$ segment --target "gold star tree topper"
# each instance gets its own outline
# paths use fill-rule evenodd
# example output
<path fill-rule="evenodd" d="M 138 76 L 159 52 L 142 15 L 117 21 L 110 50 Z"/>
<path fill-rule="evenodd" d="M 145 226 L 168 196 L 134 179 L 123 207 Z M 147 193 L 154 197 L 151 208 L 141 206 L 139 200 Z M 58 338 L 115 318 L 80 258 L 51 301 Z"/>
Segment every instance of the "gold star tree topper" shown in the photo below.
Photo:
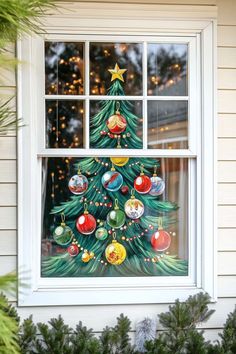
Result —
<path fill-rule="evenodd" d="M 124 81 L 123 74 L 128 70 L 126 69 L 120 69 L 117 63 L 115 64 L 115 69 L 108 69 L 108 71 L 112 74 L 111 81 L 116 80 L 114 79 L 118 79 L 122 81 L 123 83 Z"/>

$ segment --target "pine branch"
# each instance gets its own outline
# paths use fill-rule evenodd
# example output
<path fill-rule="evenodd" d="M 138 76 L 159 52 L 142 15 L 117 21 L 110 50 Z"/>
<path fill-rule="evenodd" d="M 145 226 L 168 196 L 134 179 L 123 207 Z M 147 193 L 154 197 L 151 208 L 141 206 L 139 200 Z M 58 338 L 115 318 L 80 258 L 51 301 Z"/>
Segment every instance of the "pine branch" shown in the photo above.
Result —
<path fill-rule="evenodd" d="M 18 335 L 18 329 L 19 331 L 18 325 L 19 319 L 17 314 L 15 310 L 8 303 L 6 296 L 0 293 L 0 354 L 7 354 L 11 353 L 14 354 L 19 354 Z M 8 280 L 4 282 L 4 286 L 10 281 Z"/>
<path fill-rule="evenodd" d="M 55 1 L 51 0 L 1 0 L 0 13 L 0 38 L 4 41 L 8 41 L 12 42 L 16 40 L 20 34 L 34 32 L 42 32 L 42 24 L 39 18 L 44 15 L 46 11 L 53 9 Z"/>
<path fill-rule="evenodd" d="M 35 343 L 36 353 L 41 354 L 51 353 L 56 354 L 71 354 L 71 349 L 69 344 L 70 340 L 70 336 L 69 335 L 72 330 L 70 327 L 64 324 L 64 321 L 60 315 L 57 319 L 54 318 L 49 321 L 49 325 L 42 323 L 38 323 L 37 326 L 40 336 L 37 338 Z"/>
<path fill-rule="evenodd" d="M 99 340 L 95 338 L 93 332 L 92 334 L 92 329 L 87 329 L 87 327 L 83 326 L 81 320 L 78 325 L 76 327 L 75 333 L 71 336 L 72 352 L 74 354 L 80 353 L 81 354 L 99 354 L 101 353 L 101 349 Z"/>
<path fill-rule="evenodd" d="M 37 328 L 34 324 L 32 318 L 32 316 L 30 316 L 30 317 L 24 320 L 20 328 L 19 343 L 21 350 L 22 353 L 24 354 L 35 353 L 35 344 L 37 337 Z"/>
<path fill-rule="evenodd" d="M 21 119 L 17 119 L 16 116 L 16 112 L 12 111 L 12 109 L 8 106 L 12 98 L 10 98 L 10 99 L 2 103 L 0 99 L 0 135 L 4 135 L 8 133 L 9 132 L 18 130 L 16 129 L 23 126 L 21 124 Z"/>

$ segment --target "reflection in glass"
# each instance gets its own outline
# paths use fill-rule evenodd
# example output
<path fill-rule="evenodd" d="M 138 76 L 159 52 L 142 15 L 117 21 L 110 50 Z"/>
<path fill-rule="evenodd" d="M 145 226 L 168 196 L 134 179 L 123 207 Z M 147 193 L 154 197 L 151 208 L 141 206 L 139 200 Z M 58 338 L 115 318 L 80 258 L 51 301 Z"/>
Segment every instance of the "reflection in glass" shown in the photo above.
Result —
<path fill-rule="evenodd" d="M 132 219 L 126 217 L 125 227 L 116 230 L 118 242 L 126 248 L 128 261 L 124 265 L 114 266 L 110 264 L 105 265 L 105 249 L 112 239 L 112 230 L 107 221 L 107 215 L 112 208 L 116 197 L 118 201 L 120 210 L 130 211 L 125 204 L 130 198 L 130 192 L 121 191 L 115 192 L 105 189 L 101 180 L 104 173 L 110 170 L 111 162 L 109 157 L 99 158 L 43 158 L 42 169 L 42 260 L 47 260 L 46 265 L 42 272 L 42 276 L 69 276 L 73 277 L 90 276 L 127 276 L 164 275 L 186 275 L 186 267 L 182 262 L 180 268 L 185 269 L 184 273 L 176 274 L 173 257 L 166 264 L 167 268 L 163 268 L 163 273 L 155 272 L 163 258 L 176 256 L 183 261 L 188 261 L 188 158 L 165 158 L 159 159 L 149 158 L 143 159 L 130 157 L 128 162 L 114 166 L 116 171 L 123 175 L 125 188 L 131 189 L 135 179 L 140 171 L 140 164 L 146 161 L 145 175 L 152 177 L 154 170 L 154 166 L 158 164 L 157 176 L 165 182 L 165 190 L 161 195 L 139 194 L 136 190 L 135 197 L 144 204 L 144 213 L 139 215 L 139 219 Z M 71 257 L 68 253 L 68 246 L 55 241 L 54 230 L 61 222 L 61 210 L 64 210 L 67 225 L 73 230 L 74 238 L 83 248 L 92 250 L 98 256 L 89 263 L 83 263 L 81 259 L 83 253 L 82 251 L 75 257 Z M 85 198 L 89 211 L 108 232 L 107 236 L 99 239 L 95 234 L 84 235 L 77 231 L 76 222 L 78 216 L 83 214 Z M 163 251 L 153 250 L 152 243 L 153 234 L 157 231 L 156 218 L 162 217 L 164 230 L 169 233 L 171 242 L 168 248 Z M 68 188 L 68 183 L 72 176 L 78 173 L 78 165 L 82 169 L 81 173 L 88 179 L 88 188 L 83 195 L 73 195 Z M 137 262 L 132 263 L 130 256 L 134 251 Z M 171 265 L 171 274 L 165 274 L 166 269 Z M 58 267 L 63 270 L 63 274 L 58 271 Z M 97 228 L 102 227 L 98 223 Z M 50 263 L 50 268 L 46 267 Z M 57 257 L 62 256 L 61 260 Z"/>
<path fill-rule="evenodd" d="M 188 95 L 187 82 L 187 52 L 188 48 L 187 44 L 155 44 L 151 43 L 153 44 L 148 44 L 148 95 L 176 96 L 183 96 Z"/>
<path fill-rule="evenodd" d="M 127 71 L 124 75 L 124 90 L 126 95 L 142 95 L 142 44 L 134 43 L 90 43 L 90 93 L 93 95 L 106 95 L 108 89 L 111 85 L 111 76 L 107 69 L 114 69 L 116 62 L 121 69 L 127 69 Z"/>
<path fill-rule="evenodd" d="M 45 42 L 45 85 L 46 94 L 77 95 L 83 94 L 84 74 L 83 49 L 83 43 L 73 42 Z"/>
<path fill-rule="evenodd" d="M 115 148 L 119 145 L 123 148 L 130 149 L 128 148 L 138 149 L 142 148 L 143 127 L 142 108 L 142 101 L 123 101 L 105 100 L 101 102 L 95 101 L 90 101 L 90 147 L 95 148 Z M 119 106 L 120 115 L 117 116 L 117 107 Z M 111 124 L 113 124 L 114 132 L 111 128 Z M 121 127 L 124 129 L 119 130 L 115 130 Z"/>
<path fill-rule="evenodd" d="M 59 100 L 46 100 L 46 148 L 79 148 L 83 147 L 83 125 L 84 109 L 84 105 L 83 101 L 76 100 L 69 100 L 65 101 Z"/>
<path fill-rule="evenodd" d="M 169 149 L 184 149 L 188 148 L 188 101 L 148 101 L 148 148 Z"/>

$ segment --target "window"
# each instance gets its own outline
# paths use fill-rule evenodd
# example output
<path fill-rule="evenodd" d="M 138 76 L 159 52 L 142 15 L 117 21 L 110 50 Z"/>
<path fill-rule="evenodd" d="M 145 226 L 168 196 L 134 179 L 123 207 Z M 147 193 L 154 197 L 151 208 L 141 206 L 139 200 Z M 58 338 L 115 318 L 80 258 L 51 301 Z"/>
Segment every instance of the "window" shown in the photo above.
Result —
<path fill-rule="evenodd" d="M 212 60 L 212 53 L 207 57 L 201 47 L 206 48 L 206 33 L 211 37 L 212 27 L 211 22 L 205 35 L 197 33 L 173 34 L 148 33 L 144 35 L 89 34 L 47 34 L 40 38 L 22 40 L 20 50 L 22 58 L 30 58 L 33 63 L 20 78 L 21 89 L 30 92 L 30 104 L 26 105 L 22 96 L 22 107 L 29 124 L 20 134 L 19 157 L 26 169 L 20 167 L 20 190 L 19 231 L 21 235 L 19 261 L 20 265 L 31 269 L 31 289 L 19 299 L 21 304 L 74 304 L 152 302 L 171 301 L 177 296 L 183 297 L 201 289 L 213 292 L 213 277 L 208 285 L 203 270 L 209 275 L 213 268 L 213 235 L 206 235 L 207 230 L 212 232 L 214 211 L 208 199 L 213 192 L 205 178 L 212 178 L 213 135 L 209 134 L 210 148 L 206 149 L 205 128 L 211 128 L 213 114 L 202 98 L 207 86 L 211 87 L 213 78 L 206 70 L 206 64 Z M 211 247 L 210 255 L 211 265 L 206 272 L 206 247 Z M 28 249 L 31 255 L 28 261 L 24 257 Z M 211 117 L 206 120 L 205 114 L 208 110 Z M 56 290 L 58 295 L 56 300 L 52 295 Z M 64 300 L 65 291 L 70 296 Z M 211 106 L 214 97 L 210 93 Z M 147 290 L 150 296 L 144 295 Z"/>

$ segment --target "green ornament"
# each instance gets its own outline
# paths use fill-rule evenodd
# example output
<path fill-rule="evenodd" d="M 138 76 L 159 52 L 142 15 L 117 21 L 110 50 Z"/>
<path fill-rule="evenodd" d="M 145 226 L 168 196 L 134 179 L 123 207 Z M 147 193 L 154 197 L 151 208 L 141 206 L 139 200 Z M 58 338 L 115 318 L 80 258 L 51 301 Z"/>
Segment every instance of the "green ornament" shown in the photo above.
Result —
<path fill-rule="evenodd" d="M 54 232 L 53 233 L 53 238 L 56 243 L 61 246 L 67 246 L 72 241 L 74 234 L 73 236 L 73 232 L 70 227 L 65 224 L 65 217 L 63 213 L 61 216 L 62 220 L 61 225 L 55 228 Z"/>
<path fill-rule="evenodd" d="M 108 230 L 107 232 L 106 228 L 102 227 L 100 227 L 96 230 L 95 235 L 95 237 L 99 240 L 105 240 L 108 236 Z"/>
<path fill-rule="evenodd" d="M 117 198 L 116 200 L 115 198 L 115 205 L 114 210 L 110 211 L 107 216 L 107 222 L 112 228 L 117 229 L 118 229 L 124 225 L 126 220 L 126 216 L 124 212 L 123 211 L 119 209 L 118 202 Z"/>

